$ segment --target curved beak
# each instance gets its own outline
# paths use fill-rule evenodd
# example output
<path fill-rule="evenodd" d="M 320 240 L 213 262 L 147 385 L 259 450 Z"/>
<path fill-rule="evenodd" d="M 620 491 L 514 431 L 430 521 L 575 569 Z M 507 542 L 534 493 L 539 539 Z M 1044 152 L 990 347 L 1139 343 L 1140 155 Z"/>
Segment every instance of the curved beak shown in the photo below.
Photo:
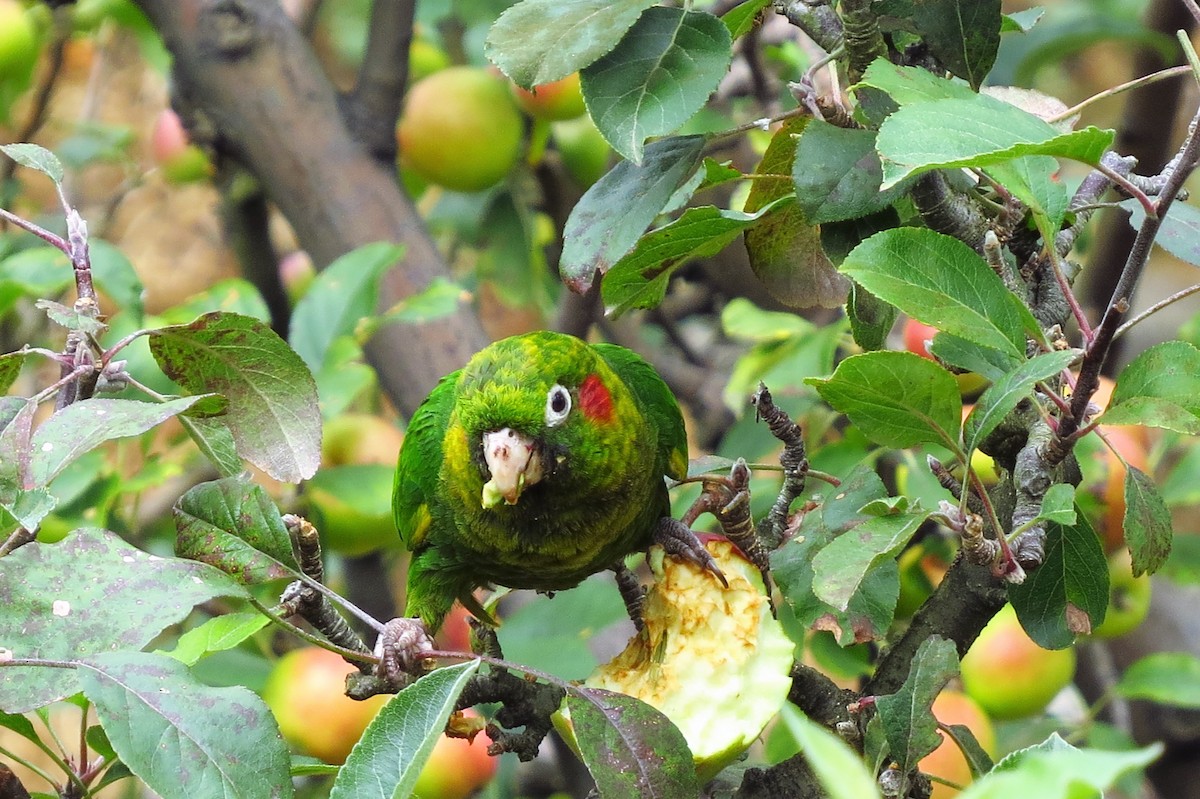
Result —
<path fill-rule="evenodd" d="M 483 508 L 492 508 L 500 504 L 501 500 L 510 505 L 516 504 L 525 488 L 538 482 L 543 476 L 542 464 L 534 440 L 509 428 L 503 428 L 483 435 L 483 455 L 490 473 L 490 478 L 483 487 L 481 499 Z"/>

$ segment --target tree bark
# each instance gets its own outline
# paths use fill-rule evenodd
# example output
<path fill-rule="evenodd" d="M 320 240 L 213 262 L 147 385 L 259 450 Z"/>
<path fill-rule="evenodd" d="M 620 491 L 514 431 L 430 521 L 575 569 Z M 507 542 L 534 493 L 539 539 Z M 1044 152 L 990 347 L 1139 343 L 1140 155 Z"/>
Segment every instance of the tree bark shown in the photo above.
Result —
<path fill-rule="evenodd" d="M 308 44 L 273 0 L 134 0 L 159 31 L 174 60 L 175 90 L 215 132 L 219 154 L 236 159 L 254 174 L 294 228 L 299 241 L 319 268 L 361 245 L 383 240 L 405 245 L 404 259 L 383 278 L 381 309 L 424 289 L 435 277 L 450 275 L 411 202 L 398 186 L 394 166 L 377 162 L 344 121 L 338 96 Z M 473 309 L 462 305 L 455 314 L 418 326 L 391 326 L 380 331 L 366 347 L 367 356 L 379 375 L 381 386 L 401 411 L 410 414 L 442 375 L 460 366 L 488 340 Z"/>

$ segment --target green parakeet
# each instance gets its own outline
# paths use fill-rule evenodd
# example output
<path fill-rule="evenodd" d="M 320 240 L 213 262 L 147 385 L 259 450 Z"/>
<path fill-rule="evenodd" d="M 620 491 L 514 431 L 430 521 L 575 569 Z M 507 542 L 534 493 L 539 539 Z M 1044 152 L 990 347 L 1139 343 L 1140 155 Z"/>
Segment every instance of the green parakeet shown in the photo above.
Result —
<path fill-rule="evenodd" d="M 445 377 L 412 416 L 399 458 L 394 491 L 395 520 L 403 541 L 410 551 L 406 615 L 419 618 L 432 635 L 456 599 L 486 619 L 470 592 L 488 584 L 544 591 L 568 589 L 595 572 L 616 566 L 624 556 L 664 539 L 671 550 L 719 572 L 689 529 L 669 518 L 669 500 L 664 476 L 682 478 L 687 466 L 685 429 L 677 402 L 659 375 L 633 351 L 611 344 L 590 345 L 577 338 L 551 332 L 535 332 L 500 340 L 476 354 L 464 368 Z"/>

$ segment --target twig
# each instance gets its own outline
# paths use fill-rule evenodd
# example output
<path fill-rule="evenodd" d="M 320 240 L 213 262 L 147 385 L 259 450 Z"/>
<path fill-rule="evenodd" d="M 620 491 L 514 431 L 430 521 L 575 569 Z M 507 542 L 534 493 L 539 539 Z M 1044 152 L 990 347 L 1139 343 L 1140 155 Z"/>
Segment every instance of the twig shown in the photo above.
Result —
<path fill-rule="evenodd" d="M 1130 329 L 1150 316 L 1174 303 L 1200 291 L 1200 284 L 1195 284 L 1161 300 L 1119 326 L 1113 335 L 1114 339 L 1118 338 Z"/>
<path fill-rule="evenodd" d="M 1070 118 L 1096 102 L 1130 90 L 1188 73 L 1192 70 L 1187 66 L 1177 66 L 1158 71 L 1126 82 L 1100 92 L 1061 112 L 1045 119 L 1050 124 Z"/>

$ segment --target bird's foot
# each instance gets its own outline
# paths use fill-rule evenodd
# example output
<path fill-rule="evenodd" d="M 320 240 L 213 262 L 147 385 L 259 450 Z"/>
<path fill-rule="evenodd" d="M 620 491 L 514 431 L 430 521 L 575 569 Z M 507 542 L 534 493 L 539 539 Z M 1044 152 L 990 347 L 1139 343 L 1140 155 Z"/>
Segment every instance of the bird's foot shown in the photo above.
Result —
<path fill-rule="evenodd" d="M 397 685 L 405 685 L 426 671 L 425 664 L 428 659 L 424 654 L 434 649 L 432 638 L 421 620 L 416 618 L 395 618 L 385 624 L 376 642 L 374 654 L 379 658 L 375 673 Z"/>
<path fill-rule="evenodd" d="M 654 532 L 654 541 L 662 546 L 667 554 L 673 555 L 689 561 L 712 573 L 728 589 L 728 581 L 710 554 L 691 529 L 681 521 L 670 517 L 664 517 L 659 520 Z"/>

